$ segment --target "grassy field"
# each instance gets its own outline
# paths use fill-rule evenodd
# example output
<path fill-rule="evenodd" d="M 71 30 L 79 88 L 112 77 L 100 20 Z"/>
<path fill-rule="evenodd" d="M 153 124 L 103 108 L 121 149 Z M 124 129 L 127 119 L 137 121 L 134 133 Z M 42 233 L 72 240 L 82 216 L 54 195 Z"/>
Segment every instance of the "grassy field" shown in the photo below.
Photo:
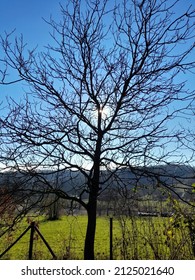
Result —
<path fill-rule="evenodd" d="M 113 255 L 114 259 L 194 259 L 188 228 L 181 222 L 176 228 L 174 218 L 169 218 L 155 217 L 145 218 L 141 217 L 131 218 L 119 217 L 121 218 L 113 218 Z M 63 216 L 60 220 L 54 221 L 48 221 L 43 217 L 36 218 L 37 225 L 40 231 L 51 247 L 58 259 L 83 259 L 83 254 L 84 242 L 87 220 L 87 216 Z M 95 243 L 95 253 L 96 259 L 109 259 L 109 217 L 97 217 L 97 231 Z M 15 245 L 4 255 L 2 259 L 28 259 L 29 242 L 30 236 L 30 230 L 22 238 L 19 242 Z M 0 254 L 29 226 L 29 219 L 25 219 L 17 228 L 8 235 L 1 238 L 0 243 Z M 33 259 L 52 259 L 52 257 L 38 234 L 35 232 L 33 247 Z"/>

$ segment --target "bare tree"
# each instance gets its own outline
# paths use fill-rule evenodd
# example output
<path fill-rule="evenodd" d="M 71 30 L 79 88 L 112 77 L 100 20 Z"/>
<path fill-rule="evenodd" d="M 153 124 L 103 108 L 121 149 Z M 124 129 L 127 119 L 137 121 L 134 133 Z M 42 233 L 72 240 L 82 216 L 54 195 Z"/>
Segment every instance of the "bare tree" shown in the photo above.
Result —
<path fill-rule="evenodd" d="M 61 6 L 62 18 L 59 24 L 51 18 L 47 23 L 51 26 L 53 42 L 46 47 L 44 52 L 39 52 L 36 48 L 30 51 L 21 36 L 12 42 L 13 33 L 7 34 L 0 39 L 5 54 L 1 61 L 5 68 L 1 70 L 1 84 L 8 84 L 23 81 L 29 86 L 23 100 L 8 99 L 7 112 L 0 118 L 1 134 L 1 156 L 2 168 L 16 170 L 27 176 L 28 182 L 22 190 L 29 195 L 40 195 L 39 201 L 46 193 L 54 193 L 59 197 L 80 203 L 87 211 L 88 218 L 84 254 L 84 259 L 94 259 L 94 243 L 96 227 L 96 213 L 98 196 L 116 179 L 120 186 L 125 186 L 125 181 L 118 174 L 122 167 L 134 170 L 138 167 L 165 163 L 173 160 L 183 163 L 186 159 L 180 149 L 182 135 L 174 122 L 185 112 L 192 101 L 193 91 L 187 90 L 182 74 L 194 69 L 194 60 L 189 57 L 194 49 L 194 22 L 195 13 L 190 6 L 183 14 L 176 13 L 178 1 L 152 0 L 124 0 L 115 5 L 106 0 L 89 0 L 83 1 L 71 0 L 66 7 Z M 7 74 L 10 68 L 18 73 L 16 80 L 7 80 Z M 50 181 L 57 171 L 60 179 L 56 188 Z"/>

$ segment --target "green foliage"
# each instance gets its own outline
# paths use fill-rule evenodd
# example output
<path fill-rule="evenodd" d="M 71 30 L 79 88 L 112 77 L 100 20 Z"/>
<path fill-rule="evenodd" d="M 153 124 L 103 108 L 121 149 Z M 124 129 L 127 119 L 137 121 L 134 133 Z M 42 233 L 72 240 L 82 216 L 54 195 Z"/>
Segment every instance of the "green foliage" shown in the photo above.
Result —
<path fill-rule="evenodd" d="M 192 193 L 195 193 L 195 183 L 193 183 L 192 186 Z"/>

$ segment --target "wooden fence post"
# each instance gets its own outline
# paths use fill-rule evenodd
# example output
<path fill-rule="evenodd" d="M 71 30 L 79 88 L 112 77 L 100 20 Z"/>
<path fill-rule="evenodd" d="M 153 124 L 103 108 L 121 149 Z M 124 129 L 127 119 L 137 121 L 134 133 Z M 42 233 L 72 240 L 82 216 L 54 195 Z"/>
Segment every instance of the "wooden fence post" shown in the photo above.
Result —
<path fill-rule="evenodd" d="M 8 252 L 29 230 L 31 230 L 30 234 L 29 247 L 29 254 L 28 259 L 31 260 L 33 259 L 33 250 L 34 234 L 35 230 L 37 232 L 46 246 L 50 252 L 53 258 L 53 259 L 57 259 L 56 255 L 55 255 L 50 246 L 36 226 L 36 223 L 34 222 L 32 222 L 28 227 L 13 243 L 1 254 L 0 253 L 0 258 L 2 258 L 4 254 Z"/>
<path fill-rule="evenodd" d="M 32 260 L 33 248 L 34 233 L 35 229 L 35 222 L 32 222 L 31 225 L 30 241 L 29 246 L 29 260 Z"/>

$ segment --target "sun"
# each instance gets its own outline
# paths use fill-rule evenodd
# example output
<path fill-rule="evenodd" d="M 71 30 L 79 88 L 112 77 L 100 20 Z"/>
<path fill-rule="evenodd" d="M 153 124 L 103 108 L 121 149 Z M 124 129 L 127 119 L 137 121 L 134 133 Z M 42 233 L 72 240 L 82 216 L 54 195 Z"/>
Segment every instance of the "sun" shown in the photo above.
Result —
<path fill-rule="evenodd" d="M 99 111 L 99 114 L 101 114 L 102 120 L 105 120 L 110 116 L 111 110 L 108 106 L 104 106 L 103 108 L 101 107 Z"/>
<path fill-rule="evenodd" d="M 111 116 L 112 112 L 112 111 L 110 107 L 106 105 L 104 106 L 100 106 L 100 107 L 99 111 L 96 107 L 96 109 L 92 111 L 92 116 L 91 114 L 92 120 L 94 120 L 96 122 L 98 118 L 98 116 L 102 115 L 101 116 L 101 120 L 104 122 L 110 121 L 109 120 Z"/>

